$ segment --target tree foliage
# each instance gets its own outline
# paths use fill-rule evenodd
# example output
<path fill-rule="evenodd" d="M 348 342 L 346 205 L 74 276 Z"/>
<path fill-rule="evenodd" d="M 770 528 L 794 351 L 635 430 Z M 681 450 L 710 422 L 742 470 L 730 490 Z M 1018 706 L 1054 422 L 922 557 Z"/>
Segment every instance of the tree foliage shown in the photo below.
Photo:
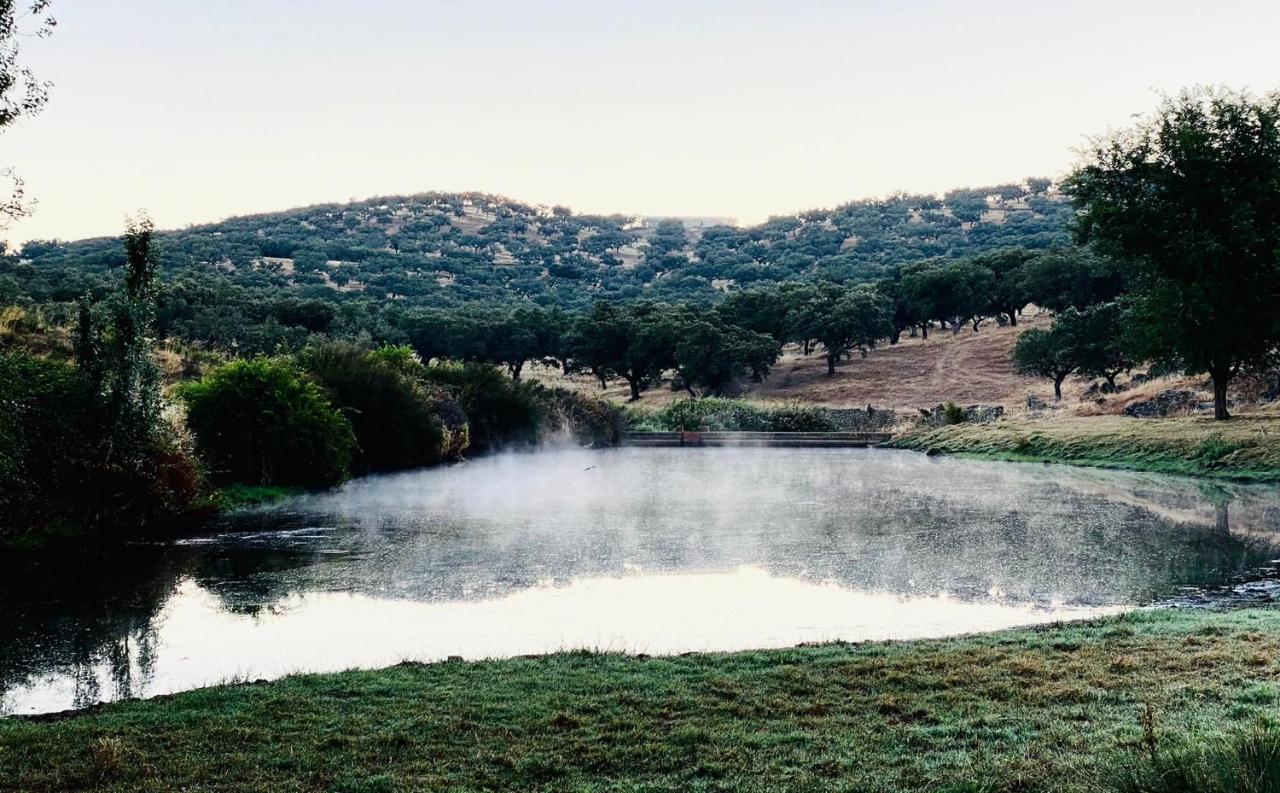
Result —
<path fill-rule="evenodd" d="M 180 394 L 187 407 L 187 420 L 213 476 L 222 481 L 261 485 L 328 487 L 342 482 L 348 474 L 357 443 L 350 423 L 331 403 L 323 388 L 288 361 L 260 357 L 231 362 L 197 381 L 183 385 Z"/>
<path fill-rule="evenodd" d="M 1134 321 L 1160 331 L 1144 334 L 1144 354 L 1162 364 L 1211 375 L 1214 385 L 1216 418 L 1228 418 L 1226 390 L 1238 373 L 1274 362 L 1280 335 L 1276 306 L 1280 304 L 1280 92 L 1260 96 L 1215 89 L 1194 89 L 1164 100 L 1156 112 L 1131 128 L 1094 141 L 1064 186 L 1080 210 L 1079 235 L 1124 266 L 1131 293 Z"/>

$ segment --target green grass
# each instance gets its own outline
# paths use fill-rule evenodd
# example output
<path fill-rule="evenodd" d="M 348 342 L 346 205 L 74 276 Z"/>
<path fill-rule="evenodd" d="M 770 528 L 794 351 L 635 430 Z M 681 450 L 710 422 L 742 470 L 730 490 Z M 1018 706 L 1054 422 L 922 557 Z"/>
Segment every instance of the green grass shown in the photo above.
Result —
<path fill-rule="evenodd" d="M 1127 417 L 1103 416 L 1001 421 L 989 424 L 961 424 L 913 432 L 898 438 L 894 445 L 923 451 L 1027 462 L 1057 462 L 1079 465 L 1181 474 L 1245 481 L 1280 482 L 1280 418 L 1272 416 L 1242 416 L 1223 423 L 1203 418 L 1135 419 Z"/>
<path fill-rule="evenodd" d="M 636 791 L 785 790 L 1086 791 L 1116 789 L 1123 774 L 1132 790 L 1166 790 L 1136 783 L 1162 777 L 1161 763 L 1186 766 L 1188 747 L 1227 745 L 1244 725 L 1268 730 L 1280 701 L 1280 610 L 1253 609 L 1228 612 L 1155 611 L 1090 622 L 945 640 L 650 658 L 578 653 L 490 662 L 395 666 L 384 670 L 294 677 L 271 683 L 217 687 L 156 700 L 122 703 L 66 718 L 0 720 L 0 791 L 322 791 L 511 790 Z"/>
<path fill-rule="evenodd" d="M 230 510 L 235 508 L 279 501 L 302 492 L 299 488 L 253 485 L 233 484 L 216 491 L 209 499 L 209 506 L 216 511 Z"/>

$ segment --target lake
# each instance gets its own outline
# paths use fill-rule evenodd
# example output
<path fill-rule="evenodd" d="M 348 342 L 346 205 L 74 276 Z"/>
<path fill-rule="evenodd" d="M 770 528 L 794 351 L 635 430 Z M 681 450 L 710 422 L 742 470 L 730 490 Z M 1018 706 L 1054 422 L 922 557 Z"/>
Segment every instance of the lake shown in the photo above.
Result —
<path fill-rule="evenodd" d="M 1230 592 L 1267 595 L 1280 545 L 1280 489 L 1100 470 L 962 460 L 875 449 L 619 449 L 496 455 L 456 466 L 355 480 L 341 489 L 246 512 L 173 542 L 136 544 L 76 561 L 59 560 L 0 573 L 0 714 L 39 713 L 232 681 L 423 660 L 499 657 L 582 648 L 652 654 L 788 646 L 804 642 L 932 637 L 1101 615 L 1158 603 L 1196 604 Z"/>

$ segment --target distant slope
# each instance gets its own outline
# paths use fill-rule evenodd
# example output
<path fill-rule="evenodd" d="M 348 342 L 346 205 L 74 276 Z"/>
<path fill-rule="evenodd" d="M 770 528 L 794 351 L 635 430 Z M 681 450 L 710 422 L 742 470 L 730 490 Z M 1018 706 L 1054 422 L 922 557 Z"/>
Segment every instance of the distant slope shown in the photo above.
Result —
<path fill-rule="evenodd" d="M 1030 315 L 1015 328 L 986 323 L 978 334 L 967 328 L 954 336 L 949 331 L 932 332 L 927 340 L 904 337 L 898 345 L 880 345 L 864 358 L 856 357 L 840 364 L 834 376 L 828 376 L 822 354 L 801 355 L 798 349 L 790 346 L 764 383 L 751 385 L 744 399 L 764 401 L 798 401 L 840 407 L 874 406 L 910 411 L 952 401 L 962 404 L 1000 404 L 1015 410 L 1025 403 L 1028 392 L 1052 400 L 1052 387 L 1047 380 L 1024 377 L 1013 371 L 1012 350 L 1018 334 L 1030 327 L 1048 327 L 1052 320 L 1046 315 Z M 624 402 L 628 395 L 625 382 L 618 381 L 602 392 L 589 376 L 565 378 L 553 369 L 535 368 L 530 375 L 546 382 L 567 385 Z M 686 396 L 664 384 L 643 393 L 642 405 L 657 406 Z M 1064 390 L 1075 405 L 1086 382 L 1072 379 Z"/>
<path fill-rule="evenodd" d="M 162 234 L 163 264 L 167 283 L 197 275 L 203 288 L 244 290 L 260 296 L 404 302 L 400 305 L 446 306 L 478 301 L 532 300 L 547 306 L 578 307 L 599 299 L 712 299 L 718 290 L 813 277 L 852 282 L 876 279 L 896 265 L 937 256 L 960 257 L 1008 246 L 1043 248 L 1068 242 L 1069 204 L 1041 178 L 1025 183 L 952 191 L 941 197 L 902 195 L 777 217 L 755 227 L 652 221 L 620 215 L 584 215 L 477 193 L 395 196 L 240 217 Z M 74 242 L 30 241 L 19 256 L 0 256 L 0 302 L 23 294 L 39 302 L 70 300 L 100 286 L 104 276 L 123 261 L 117 239 L 105 238 Z"/>

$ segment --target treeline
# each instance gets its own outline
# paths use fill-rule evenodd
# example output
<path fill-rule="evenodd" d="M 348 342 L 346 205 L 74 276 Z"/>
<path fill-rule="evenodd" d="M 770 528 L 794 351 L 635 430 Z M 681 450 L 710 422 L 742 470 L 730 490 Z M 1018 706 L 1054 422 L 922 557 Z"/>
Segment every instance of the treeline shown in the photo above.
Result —
<path fill-rule="evenodd" d="M 481 307 L 465 310 L 430 309 L 404 313 L 391 326 L 398 342 L 410 344 L 424 360 L 456 359 L 501 365 L 517 379 L 530 361 L 557 366 L 567 373 L 588 373 L 601 381 L 626 380 L 633 399 L 668 375 L 693 396 L 721 396 L 744 382 L 765 379 L 787 343 L 798 345 L 805 354 L 820 350 L 832 375 L 841 361 L 864 355 L 881 343 L 897 343 L 903 333 L 927 337 L 931 328 L 978 331 L 986 321 L 1016 324 L 1023 309 L 1031 303 L 1059 312 L 1114 300 L 1123 287 L 1115 264 L 1073 247 L 1038 253 L 1014 248 L 958 261 L 933 260 L 896 269 L 892 276 L 871 284 L 850 287 L 834 283 L 793 283 L 735 291 L 712 306 L 644 301 L 623 305 L 601 302 L 582 314 L 528 307 L 505 310 Z"/>
<path fill-rule="evenodd" d="M 173 385 L 167 394 L 153 348 L 158 260 L 149 223 L 132 226 L 125 237 L 126 262 L 122 288 L 105 300 L 82 299 L 72 333 L 70 359 L 36 354 L 15 344 L 0 348 L 0 537 L 45 533 L 137 533 L 226 504 L 227 494 L 262 488 L 329 487 L 355 474 L 419 467 L 459 458 L 465 452 L 534 444 L 550 434 L 565 433 L 583 443 L 615 443 L 622 426 L 621 411 L 606 402 L 512 378 L 488 364 L 443 362 L 425 366 L 411 348 L 315 338 L 295 355 L 243 357 L 216 365 L 201 377 Z"/>

